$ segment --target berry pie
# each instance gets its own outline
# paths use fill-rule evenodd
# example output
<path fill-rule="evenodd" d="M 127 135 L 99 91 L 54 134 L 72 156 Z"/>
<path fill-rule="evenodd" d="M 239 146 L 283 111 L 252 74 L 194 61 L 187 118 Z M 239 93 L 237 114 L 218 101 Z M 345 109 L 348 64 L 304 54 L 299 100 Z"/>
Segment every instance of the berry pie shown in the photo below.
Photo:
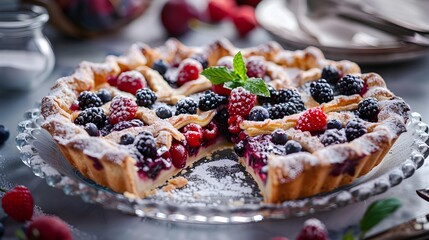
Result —
<path fill-rule="evenodd" d="M 104 63 L 81 62 L 73 75 L 60 78 L 42 102 L 43 126 L 51 135 L 68 161 L 85 176 L 106 187 L 129 196 L 144 198 L 154 193 L 156 189 L 197 161 L 219 150 L 227 148 L 232 149 L 257 183 L 266 203 L 275 203 L 320 194 L 351 183 L 377 166 L 405 128 L 409 115 L 409 106 L 400 98 L 387 89 L 384 80 L 375 73 L 362 74 L 358 65 L 349 61 L 333 61 L 325 59 L 320 50 L 312 47 L 296 51 L 283 50 L 275 41 L 252 48 L 239 49 L 223 39 L 202 47 L 189 47 L 172 38 L 156 49 L 143 44 L 134 44 L 125 56 L 108 56 Z"/>

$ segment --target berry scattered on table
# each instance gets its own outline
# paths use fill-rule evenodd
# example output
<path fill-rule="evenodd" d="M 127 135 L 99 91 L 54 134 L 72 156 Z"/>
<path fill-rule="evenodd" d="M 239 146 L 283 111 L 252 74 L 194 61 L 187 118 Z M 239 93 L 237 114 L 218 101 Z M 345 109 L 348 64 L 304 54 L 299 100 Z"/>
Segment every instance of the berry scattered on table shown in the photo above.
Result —
<path fill-rule="evenodd" d="M 162 119 L 166 119 L 172 117 L 172 112 L 169 107 L 163 106 L 158 107 L 155 111 L 157 116 Z"/>
<path fill-rule="evenodd" d="M 276 104 L 269 109 L 269 114 L 271 119 L 282 119 L 283 117 L 295 114 L 298 112 L 294 104 L 288 103 L 289 102 L 286 102 L 282 103 Z"/>
<path fill-rule="evenodd" d="M 180 169 L 185 167 L 186 165 L 187 151 L 185 147 L 179 143 L 177 142 L 173 142 L 169 151 L 172 159 L 172 162 L 173 166 Z"/>
<path fill-rule="evenodd" d="M 184 127 L 182 131 L 186 139 L 188 145 L 192 147 L 196 147 L 200 146 L 203 140 L 203 130 L 201 126 L 194 123 L 190 123 Z"/>
<path fill-rule="evenodd" d="M 351 75 L 345 75 L 337 84 L 339 92 L 344 95 L 348 95 L 359 94 L 362 90 L 364 86 L 364 82 L 363 81 L 359 76 Z"/>
<path fill-rule="evenodd" d="M 103 103 L 105 103 L 111 101 L 112 97 L 111 93 L 106 89 L 101 89 L 97 91 L 96 94 L 100 99 Z"/>
<path fill-rule="evenodd" d="M 212 91 L 217 94 L 225 96 L 229 96 L 231 92 L 231 90 L 224 87 L 223 88 L 223 84 L 213 84 L 212 87 Z"/>
<path fill-rule="evenodd" d="M 324 129 L 327 123 L 327 117 L 320 107 L 315 107 L 317 108 L 313 108 L 309 109 L 300 116 L 297 123 L 296 128 L 297 129 L 303 131 L 320 131 Z"/>
<path fill-rule="evenodd" d="M 345 129 L 346 136 L 348 141 L 351 141 L 363 135 L 367 132 L 367 130 L 363 123 L 359 121 L 353 120 L 351 120 L 346 124 Z"/>
<path fill-rule="evenodd" d="M 255 28 L 256 28 L 258 24 L 256 20 L 254 8 L 249 6 L 244 5 L 236 8 L 232 17 L 232 20 L 239 34 L 239 36 L 243 37 L 245 36 Z"/>
<path fill-rule="evenodd" d="M 208 91 L 199 97 L 199 109 L 203 111 L 207 111 L 210 110 L 215 109 L 221 104 L 225 102 L 226 98 L 227 97 L 222 96 L 217 94 L 212 91 Z"/>
<path fill-rule="evenodd" d="M 2 199 L 2 207 L 5 213 L 6 213 L 13 219 L 19 222 L 23 222 L 31 220 L 33 214 L 34 206 L 34 202 L 31 193 L 27 187 L 20 185 L 8 191 L 4 195 Z"/>
<path fill-rule="evenodd" d="M 344 130 L 332 129 L 327 129 L 321 136 L 320 134 L 320 139 L 321 143 L 325 146 L 343 143 L 347 142 L 347 138 Z"/>
<path fill-rule="evenodd" d="M 146 131 L 145 131 L 138 133 L 135 145 L 138 151 L 139 152 L 145 157 L 152 158 L 156 156 L 157 152 L 155 139 L 151 133 Z"/>
<path fill-rule="evenodd" d="M 198 105 L 192 98 L 187 97 L 180 100 L 176 103 L 176 110 L 175 115 L 184 114 L 196 114 Z"/>
<path fill-rule="evenodd" d="M 331 119 L 333 120 L 328 120 L 327 125 L 327 129 L 340 129 L 342 128 L 342 124 L 341 121 L 340 121 L 336 119 Z"/>
<path fill-rule="evenodd" d="M 164 60 L 160 59 L 158 60 L 156 60 L 152 65 L 152 69 L 156 70 L 160 75 L 164 76 L 167 71 L 169 67 L 168 62 L 167 64 Z"/>
<path fill-rule="evenodd" d="M 229 117 L 228 122 L 228 128 L 229 132 L 235 134 L 240 132 L 241 130 L 240 125 L 244 120 L 242 116 L 238 115 L 234 115 L 234 116 Z"/>
<path fill-rule="evenodd" d="M 243 117 L 247 117 L 249 114 L 252 108 L 255 106 L 256 102 L 256 95 L 253 94 L 241 87 L 240 87 L 233 89 L 231 92 L 230 99 L 228 105 L 228 111 L 230 116 L 233 116 L 238 115 Z"/>
<path fill-rule="evenodd" d="M 298 235 L 297 240 L 327 240 L 328 238 L 327 231 L 325 226 L 320 220 L 313 218 L 306 220 L 302 229 L 301 230 L 300 234 Z"/>
<path fill-rule="evenodd" d="M 253 121 L 263 121 L 269 118 L 270 115 L 269 114 L 268 110 L 260 106 L 255 106 L 250 112 L 248 119 L 248 120 Z"/>
<path fill-rule="evenodd" d="M 373 122 L 377 121 L 377 117 L 380 110 L 377 99 L 370 97 L 372 98 L 367 98 L 358 103 L 358 109 L 359 117 L 365 120 Z"/>
<path fill-rule="evenodd" d="M 311 95 L 316 102 L 321 103 L 319 104 L 324 103 L 332 101 L 334 97 L 333 91 L 328 82 L 324 79 L 320 79 L 320 80 L 311 83 L 310 86 L 310 91 Z"/>
<path fill-rule="evenodd" d="M 184 34 L 190 30 L 189 26 L 189 22 L 193 19 L 198 18 L 199 14 L 195 8 L 190 4 L 187 3 L 187 1 L 179 0 L 169 0 L 163 7 L 161 11 L 161 21 L 164 27 L 170 36 L 178 36 Z"/>
<path fill-rule="evenodd" d="M 123 145 L 128 145 L 133 144 L 135 139 L 131 134 L 127 133 L 123 135 L 120 138 L 120 144 Z"/>
<path fill-rule="evenodd" d="M 0 145 L 1 145 L 7 141 L 10 135 L 10 133 L 8 129 L 3 125 L 0 125 Z"/>
<path fill-rule="evenodd" d="M 286 132 L 282 129 L 276 129 L 272 134 L 272 136 L 271 141 L 275 144 L 284 145 L 288 140 L 288 136 Z"/>
<path fill-rule="evenodd" d="M 135 116 L 138 108 L 137 105 L 133 99 L 127 97 L 121 96 L 117 96 L 112 99 L 110 107 L 110 113 L 109 120 L 111 124 L 116 124 L 119 122 L 132 120 Z"/>
<path fill-rule="evenodd" d="M 218 22 L 230 16 L 235 7 L 235 2 L 232 0 L 210 0 L 207 7 L 211 22 Z"/>
<path fill-rule="evenodd" d="M 103 104 L 102 100 L 98 97 L 96 93 L 88 91 L 85 91 L 81 92 L 77 99 L 79 103 L 79 108 L 82 110 L 93 107 L 98 107 L 102 105 Z"/>
<path fill-rule="evenodd" d="M 146 80 L 145 79 L 143 75 L 139 72 L 135 70 L 130 71 L 124 72 L 119 75 L 117 79 L 117 87 L 119 90 L 128 92 L 135 95 L 138 90 L 147 86 Z"/>
<path fill-rule="evenodd" d="M 201 63 L 196 60 L 191 58 L 188 58 L 181 62 L 181 63 L 178 68 L 177 83 L 180 86 L 186 83 L 187 82 L 198 79 L 201 71 L 203 70 L 203 67 Z"/>
<path fill-rule="evenodd" d="M 141 88 L 143 89 L 139 89 L 136 94 L 136 102 L 138 106 L 149 107 L 150 107 L 154 104 L 157 99 L 157 97 L 156 95 L 151 89 L 147 88 Z"/>
<path fill-rule="evenodd" d="M 266 73 L 266 69 L 265 60 L 263 57 L 253 56 L 248 58 L 246 63 L 247 73 L 248 77 L 261 78 L 263 78 L 264 77 Z"/>
<path fill-rule="evenodd" d="M 338 70 L 335 66 L 327 65 L 322 69 L 321 78 L 326 80 L 328 83 L 333 84 L 337 84 L 337 83 L 340 79 L 340 74 Z"/>
<path fill-rule="evenodd" d="M 210 140 L 215 139 L 218 135 L 218 128 L 216 124 L 213 121 L 208 124 L 208 125 L 204 127 L 203 132 L 203 139 L 206 140 Z"/>
<path fill-rule="evenodd" d="M 71 233 L 66 223 L 63 222 L 60 218 L 52 216 L 42 216 L 37 218 L 30 222 L 27 228 L 25 233 L 28 239 L 29 240 L 41 240 L 39 239 L 48 240 L 72 240 L 73 238 Z"/>
<path fill-rule="evenodd" d="M 93 123 L 88 123 L 84 126 L 84 130 L 91 136 L 100 136 L 100 133 L 98 127 Z"/>
<path fill-rule="evenodd" d="M 296 141 L 292 140 L 290 140 L 286 142 L 285 146 L 285 150 L 286 154 L 290 154 L 300 152 L 302 149 L 302 147 L 300 143 Z"/>
<path fill-rule="evenodd" d="M 93 123 L 99 128 L 103 127 L 105 123 L 106 117 L 105 113 L 104 113 L 103 109 L 95 107 L 91 107 L 93 108 L 88 108 L 79 113 L 77 117 L 74 121 L 75 124 L 81 125 L 85 125 L 88 123 Z"/>

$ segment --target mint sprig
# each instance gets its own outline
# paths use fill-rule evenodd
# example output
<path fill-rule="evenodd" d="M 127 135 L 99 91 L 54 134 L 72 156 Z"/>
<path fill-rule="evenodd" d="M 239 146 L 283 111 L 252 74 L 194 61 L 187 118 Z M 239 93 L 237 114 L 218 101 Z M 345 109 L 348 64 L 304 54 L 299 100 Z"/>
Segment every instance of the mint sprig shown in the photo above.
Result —
<path fill-rule="evenodd" d="M 209 67 L 202 71 L 201 74 L 211 81 L 214 84 L 223 84 L 224 88 L 233 89 L 238 87 L 242 87 L 252 93 L 259 96 L 270 97 L 270 93 L 266 84 L 261 78 L 249 78 L 247 75 L 247 71 L 245 63 L 242 56 L 240 51 L 234 56 L 233 63 L 234 70 L 231 70 L 225 67 L 221 66 Z"/>

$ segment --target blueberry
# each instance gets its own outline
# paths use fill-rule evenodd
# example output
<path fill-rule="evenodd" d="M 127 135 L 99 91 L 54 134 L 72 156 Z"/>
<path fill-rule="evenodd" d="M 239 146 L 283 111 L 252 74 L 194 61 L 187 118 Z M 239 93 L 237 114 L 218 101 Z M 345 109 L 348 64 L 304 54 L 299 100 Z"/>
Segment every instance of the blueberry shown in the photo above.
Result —
<path fill-rule="evenodd" d="M 288 141 L 285 145 L 286 154 L 289 154 L 299 152 L 303 149 L 302 148 L 301 144 L 293 140 L 289 140 L 291 141 Z"/>
<path fill-rule="evenodd" d="M 276 129 L 272 134 L 272 142 L 276 144 L 283 145 L 287 142 L 288 138 L 288 137 L 286 133 L 283 129 Z"/>
<path fill-rule="evenodd" d="M 98 127 L 93 123 L 87 123 L 84 128 L 87 133 L 91 136 L 99 136 L 100 134 Z"/>
<path fill-rule="evenodd" d="M 156 114 L 159 118 L 164 119 L 172 117 L 172 112 L 168 107 L 164 106 L 161 106 L 156 109 Z"/>
<path fill-rule="evenodd" d="M 120 138 L 120 144 L 123 145 L 128 145 L 133 143 L 134 141 L 134 137 L 132 135 L 127 133 L 127 134 L 122 135 Z"/>
<path fill-rule="evenodd" d="M 152 66 L 152 70 L 153 69 L 157 71 L 162 75 L 164 75 L 167 71 L 169 66 L 168 65 L 168 64 L 161 59 L 156 61 L 155 61 Z"/>
<path fill-rule="evenodd" d="M 100 98 L 103 103 L 105 103 L 111 101 L 112 97 L 111 93 L 108 90 L 104 89 L 99 89 L 101 90 L 97 91 L 96 95 Z"/>
<path fill-rule="evenodd" d="M 252 109 L 250 112 L 249 117 L 248 119 L 252 121 L 264 121 L 264 120 L 269 118 L 269 113 L 267 109 L 259 106 L 257 106 L 253 108 Z"/>
<path fill-rule="evenodd" d="M 8 140 L 10 134 L 8 129 L 5 126 L 1 125 L 0 126 L 0 145 L 7 141 L 7 138 Z"/>
<path fill-rule="evenodd" d="M 339 120 L 335 119 L 331 120 L 330 119 L 327 123 L 327 129 L 336 129 L 340 130 L 342 128 L 342 124 Z"/>

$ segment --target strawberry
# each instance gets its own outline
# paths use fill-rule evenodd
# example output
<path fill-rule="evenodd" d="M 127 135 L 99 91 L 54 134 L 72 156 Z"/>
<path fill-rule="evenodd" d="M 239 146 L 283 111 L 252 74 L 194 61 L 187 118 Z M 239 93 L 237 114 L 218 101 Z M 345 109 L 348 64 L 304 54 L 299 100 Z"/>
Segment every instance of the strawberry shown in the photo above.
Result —
<path fill-rule="evenodd" d="M 211 21 L 216 22 L 218 22 L 230 16 L 235 7 L 235 2 L 231 0 L 210 0 L 208 4 L 208 10 L 210 17 Z"/>
<path fill-rule="evenodd" d="M 17 186 L 5 193 L 2 199 L 2 205 L 4 212 L 8 214 L 11 218 L 19 222 L 24 222 L 31 219 L 33 215 L 34 205 L 33 198 L 30 191 L 25 186 Z"/>
<path fill-rule="evenodd" d="M 26 230 L 26 235 L 29 240 L 39 240 L 41 239 L 46 240 L 72 240 L 73 238 L 67 224 L 63 222 L 60 218 L 52 216 L 43 216 L 35 219 L 30 223 Z"/>
<path fill-rule="evenodd" d="M 300 116 L 297 123 L 296 128 L 302 131 L 319 131 L 324 129 L 327 124 L 327 117 L 326 115 L 320 107 L 315 107 L 317 108 L 313 108 L 309 109 Z"/>
<path fill-rule="evenodd" d="M 254 8 L 250 6 L 241 6 L 236 9 L 235 13 L 232 17 L 233 22 L 240 36 L 242 37 L 246 36 L 249 32 L 258 26 L 255 15 Z"/>

